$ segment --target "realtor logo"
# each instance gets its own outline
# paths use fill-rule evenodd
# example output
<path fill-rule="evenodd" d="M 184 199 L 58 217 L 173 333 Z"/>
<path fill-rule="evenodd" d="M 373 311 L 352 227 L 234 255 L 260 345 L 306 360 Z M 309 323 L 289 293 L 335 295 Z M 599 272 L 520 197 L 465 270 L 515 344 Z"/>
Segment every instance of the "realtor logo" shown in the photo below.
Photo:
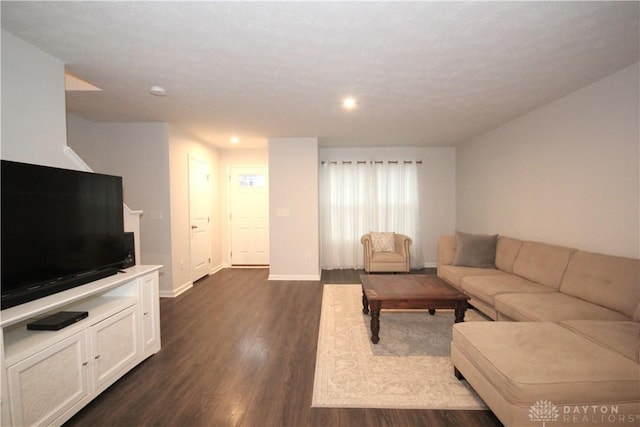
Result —
<path fill-rule="evenodd" d="M 542 426 L 545 427 L 547 422 L 559 422 L 563 425 L 592 425 L 596 426 L 611 425 L 640 425 L 640 414 L 634 413 L 621 413 L 618 405 L 568 405 L 556 406 L 550 401 L 544 400 L 540 400 L 534 403 L 530 408 L 528 416 L 531 422 L 542 422 Z"/>
<path fill-rule="evenodd" d="M 542 426 L 545 427 L 547 421 L 557 421 L 560 416 L 558 409 L 551 401 L 542 400 L 535 402 L 530 408 L 529 413 L 529 417 L 530 421 L 535 422 L 542 421 Z"/>

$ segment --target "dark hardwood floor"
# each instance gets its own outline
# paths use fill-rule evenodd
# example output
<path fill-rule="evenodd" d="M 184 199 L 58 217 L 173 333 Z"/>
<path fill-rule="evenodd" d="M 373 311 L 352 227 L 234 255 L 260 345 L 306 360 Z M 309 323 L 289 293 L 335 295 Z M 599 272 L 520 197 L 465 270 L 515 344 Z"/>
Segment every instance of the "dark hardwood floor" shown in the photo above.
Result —
<path fill-rule="evenodd" d="M 323 271 L 321 282 L 271 282 L 267 280 L 268 269 L 225 269 L 196 283 L 193 289 L 174 299 L 161 299 L 162 350 L 123 377 L 67 422 L 66 426 L 375 426 L 501 426 L 500 421 L 489 411 L 466 411 L 311 408 L 317 340 L 323 283 L 359 283 L 360 270 Z"/>

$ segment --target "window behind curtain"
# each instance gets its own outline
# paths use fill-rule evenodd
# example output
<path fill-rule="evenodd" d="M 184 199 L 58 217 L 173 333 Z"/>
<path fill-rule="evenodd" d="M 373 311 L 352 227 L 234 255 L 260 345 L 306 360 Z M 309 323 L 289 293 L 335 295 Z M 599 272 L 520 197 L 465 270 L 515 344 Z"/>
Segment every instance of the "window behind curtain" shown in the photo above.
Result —
<path fill-rule="evenodd" d="M 363 268 L 363 249 L 359 238 L 371 231 L 387 231 L 408 235 L 413 241 L 411 248 L 411 263 L 414 268 L 421 268 L 421 258 L 419 196 L 419 165 L 415 162 L 325 162 L 320 169 L 321 265 L 323 269 Z"/>

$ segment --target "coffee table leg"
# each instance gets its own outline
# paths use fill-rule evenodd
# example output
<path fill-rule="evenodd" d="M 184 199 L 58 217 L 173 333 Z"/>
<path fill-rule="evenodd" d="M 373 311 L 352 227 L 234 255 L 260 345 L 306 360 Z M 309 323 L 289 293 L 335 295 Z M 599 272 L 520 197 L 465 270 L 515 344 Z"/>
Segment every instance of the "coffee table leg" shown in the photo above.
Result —
<path fill-rule="evenodd" d="M 436 309 L 429 309 L 429 311 L 428 311 L 430 315 L 435 315 L 436 311 Z"/>
<path fill-rule="evenodd" d="M 379 341 L 379 319 L 380 311 L 378 310 L 372 310 L 371 313 L 371 341 L 376 345 Z"/>
<path fill-rule="evenodd" d="M 376 345 L 379 341 L 379 328 L 380 330 L 379 319 L 381 307 L 380 301 L 375 301 L 371 306 L 371 341 Z"/>
<path fill-rule="evenodd" d="M 368 314 L 369 312 L 369 303 L 367 297 L 366 297 L 364 289 L 363 288 L 362 294 L 362 298 L 363 310 L 362 310 L 364 314 Z"/>
<path fill-rule="evenodd" d="M 465 313 L 467 309 L 467 302 L 465 301 L 458 301 L 457 303 L 456 301 L 455 314 L 455 322 L 453 323 L 457 323 L 464 322 L 464 319 Z"/>

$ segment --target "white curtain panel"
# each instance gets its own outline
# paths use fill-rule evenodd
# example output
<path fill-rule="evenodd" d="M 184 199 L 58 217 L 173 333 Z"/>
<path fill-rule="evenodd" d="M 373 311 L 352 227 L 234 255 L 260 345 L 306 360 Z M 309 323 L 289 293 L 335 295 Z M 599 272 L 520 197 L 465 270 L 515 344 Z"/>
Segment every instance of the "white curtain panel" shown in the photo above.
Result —
<path fill-rule="evenodd" d="M 421 246 L 419 186 L 419 165 L 415 162 L 372 162 L 325 162 L 320 169 L 320 209 L 321 265 L 323 269 L 363 268 L 363 248 L 359 238 L 371 231 L 384 231 L 404 234 L 412 238 L 411 255 L 411 264 L 413 268 L 422 268 L 423 264 Z"/>

